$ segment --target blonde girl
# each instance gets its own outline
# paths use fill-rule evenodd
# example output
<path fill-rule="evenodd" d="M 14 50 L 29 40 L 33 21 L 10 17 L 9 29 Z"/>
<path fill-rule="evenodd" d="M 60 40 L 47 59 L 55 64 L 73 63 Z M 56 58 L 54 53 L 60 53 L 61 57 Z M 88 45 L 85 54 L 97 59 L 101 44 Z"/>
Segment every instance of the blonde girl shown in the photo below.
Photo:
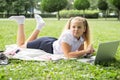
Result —
<path fill-rule="evenodd" d="M 24 25 L 25 17 L 23 16 L 12 16 L 8 19 L 14 20 L 18 23 L 18 27 L 17 40 L 17 44 L 19 47 L 26 48 L 31 48 L 44 50 L 46 52 L 54 54 L 63 54 L 66 56 L 64 57 L 71 58 L 77 58 L 87 54 L 91 54 L 95 51 L 94 50 L 91 44 L 90 43 L 90 33 L 88 24 L 86 19 L 81 17 L 78 17 L 70 18 L 67 23 L 64 30 L 61 34 L 59 38 L 57 39 L 53 37 L 43 37 L 37 38 L 37 37 L 40 32 L 42 28 L 45 24 L 44 20 L 40 16 L 36 14 L 35 17 L 36 22 L 37 24 L 35 29 L 29 38 L 25 41 Z"/>
<path fill-rule="evenodd" d="M 87 54 L 91 54 L 95 51 L 94 50 L 90 42 L 90 32 L 87 20 L 85 18 L 79 17 L 72 17 L 74 18 L 70 18 L 67 23 L 62 34 L 61 35 L 58 40 L 53 43 L 54 51 L 54 53 L 60 53 L 58 54 L 63 53 L 64 53 L 65 56 L 69 58 L 71 58 L 76 57 L 74 58 L 80 57 Z"/>

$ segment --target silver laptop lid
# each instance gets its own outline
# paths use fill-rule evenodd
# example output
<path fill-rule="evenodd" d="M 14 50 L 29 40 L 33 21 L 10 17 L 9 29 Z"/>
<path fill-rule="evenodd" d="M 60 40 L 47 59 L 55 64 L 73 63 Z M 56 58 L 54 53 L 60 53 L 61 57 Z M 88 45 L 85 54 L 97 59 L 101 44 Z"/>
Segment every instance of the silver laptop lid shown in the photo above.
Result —
<path fill-rule="evenodd" d="M 111 41 L 113 42 L 108 42 L 99 44 L 98 50 L 96 56 L 95 60 L 95 64 L 104 63 L 109 62 L 113 60 L 118 47 L 120 41 Z"/>

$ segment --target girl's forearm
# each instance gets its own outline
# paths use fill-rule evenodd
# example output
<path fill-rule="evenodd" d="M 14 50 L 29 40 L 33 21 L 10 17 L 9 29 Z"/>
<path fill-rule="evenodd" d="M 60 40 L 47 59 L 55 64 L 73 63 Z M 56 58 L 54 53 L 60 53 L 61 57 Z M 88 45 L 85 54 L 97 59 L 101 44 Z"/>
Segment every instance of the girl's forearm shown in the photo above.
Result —
<path fill-rule="evenodd" d="M 82 51 L 70 52 L 64 56 L 68 57 L 66 58 L 77 58 L 82 56 L 88 52 L 85 50 L 80 50 Z"/>

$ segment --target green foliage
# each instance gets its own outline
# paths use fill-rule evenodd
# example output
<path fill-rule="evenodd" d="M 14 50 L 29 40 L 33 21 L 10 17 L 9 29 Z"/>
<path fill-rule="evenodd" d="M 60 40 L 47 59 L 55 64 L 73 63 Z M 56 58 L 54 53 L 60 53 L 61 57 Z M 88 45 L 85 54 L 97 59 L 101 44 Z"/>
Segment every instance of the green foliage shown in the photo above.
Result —
<path fill-rule="evenodd" d="M 14 6 L 14 8 L 13 8 L 15 12 L 19 15 L 19 13 L 24 13 L 25 12 L 26 14 L 29 9 L 30 9 L 30 10 L 35 7 L 35 1 L 31 0 L 16 0 L 18 1 L 14 1 L 12 6 Z M 33 12 L 32 10 L 31 13 Z"/>
<path fill-rule="evenodd" d="M 73 3 L 72 0 L 68 0 L 68 3 L 65 9 L 69 10 L 74 9 Z"/>
<path fill-rule="evenodd" d="M 84 10 L 89 8 L 90 6 L 90 4 L 88 0 L 75 0 L 74 3 L 74 7 L 79 10 Z"/>
<path fill-rule="evenodd" d="M 35 6 L 35 0 L 2 0 L 2 2 L 0 2 L 0 3 L 3 7 L 0 7 L 0 12 L 6 12 L 8 17 L 9 17 L 9 14 L 12 13 L 17 13 L 18 16 L 20 13 L 24 13 L 28 11 L 28 9 L 36 7 Z M 1 9 L 4 8 L 4 10 Z M 3 5 L 4 5 L 5 6 L 3 6 Z M 9 6 L 9 7 L 8 8 L 8 6 Z"/>
<path fill-rule="evenodd" d="M 108 2 L 107 4 L 106 0 L 99 0 L 98 3 L 98 8 L 101 10 L 107 10 L 108 8 Z"/>
<path fill-rule="evenodd" d="M 46 13 L 44 13 L 39 15 L 43 16 L 41 17 L 48 18 L 56 18 L 56 14 Z"/>
<path fill-rule="evenodd" d="M 41 5 L 41 6 L 44 11 L 51 12 L 59 11 L 65 8 L 67 4 L 67 0 L 42 0 Z"/>
<path fill-rule="evenodd" d="M 3 12 L 5 7 L 6 3 L 4 0 L 0 0 L 0 12 Z"/>
<path fill-rule="evenodd" d="M 90 6 L 90 4 L 88 0 L 75 0 L 74 3 L 74 7 L 78 10 L 83 10 L 83 17 L 85 17 L 85 10 L 89 8 Z"/>
<path fill-rule="evenodd" d="M 88 0 L 90 3 L 90 9 L 95 10 L 98 8 L 97 3 L 98 5 L 98 0 Z"/>
<path fill-rule="evenodd" d="M 111 0 L 112 4 L 118 9 L 117 13 L 118 11 L 118 20 L 120 20 L 120 7 L 119 3 L 120 5 L 120 0 Z"/>
<path fill-rule="evenodd" d="M 30 9 L 36 6 L 35 3 L 35 1 L 33 0 L 25 0 L 24 3 L 24 11 L 25 9 L 27 15 L 28 8 L 29 9 Z"/>
<path fill-rule="evenodd" d="M 41 5 L 42 9 L 47 12 L 56 12 L 54 11 L 58 12 L 57 15 L 59 21 L 60 18 L 59 11 L 65 8 L 68 2 L 66 1 L 68 0 L 42 0 Z"/>
<path fill-rule="evenodd" d="M 115 7 L 120 10 L 120 0 L 112 0 L 112 2 Z"/>
<path fill-rule="evenodd" d="M 61 13 L 60 14 L 61 18 L 68 18 L 76 16 L 83 16 L 83 14 L 82 10 L 63 10 L 59 12 Z M 95 10 L 86 10 L 85 16 L 87 17 L 85 18 L 98 18 L 98 15 L 99 11 Z"/>
<path fill-rule="evenodd" d="M 23 5 L 24 0 L 20 1 L 22 0 L 17 0 L 19 1 L 15 1 L 13 7 L 14 5 L 14 10 L 19 16 L 19 12 L 20 13 L 24 11 L 24 3 Z"/>

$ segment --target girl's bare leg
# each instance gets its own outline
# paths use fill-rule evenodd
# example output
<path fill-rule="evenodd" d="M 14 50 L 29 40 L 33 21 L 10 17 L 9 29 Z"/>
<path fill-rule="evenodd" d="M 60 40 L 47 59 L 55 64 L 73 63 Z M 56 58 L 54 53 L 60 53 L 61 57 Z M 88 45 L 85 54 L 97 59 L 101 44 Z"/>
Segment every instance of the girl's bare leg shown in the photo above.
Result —
<path fill-rule="evenodd" d="M 32 32 L 31 36 L 27 39 L 25 43 L 32 41 L 36 39 L 40 31 L 45 24 L 45 23 L 41 16 L 40 16 L 36 14 L 35 13 L 35 18 L 37 25 L 36 24 L 36 29 Z"/>
<path fill-rule="evenodd" d="M 8 19 L 13 20 L 14 20 L 18 23 L 18 27 L 17 38 L 17 45 L 20 47 L 26 47 L 24 46 L 23 46 L 25 42 L 25 38 L 24 29 L 24 25 L 25 17 L 23 16 L 12 16 Z"/>
<path fill-rule="evenodd" d="M 26 41 L 26 43 L 32 41 L 36 39 L 40 31 L 41 30 L 35 29 L 30 36 Z"/>
<path fill-rule="evenodd" d="M 25 37 L 24 28 L 24 24 L 19 24 L 18 26 L 17 39 L 17 45 L 21 47 L 24 45 L 25 41 Z"/>
<path fill-rule="evenodd" d="M 45 24 L 45 23 L 41 17 L 42 16 L 36 15 L 35 14 L 35 19 L 37 23 L 36 28 L 31 35 L 26 41 L 25 43 L 25 38 L 24 27 L 24 23 L 25 17 L 23 16 L 12 16 L 8 19 L 14 20 L 18 23 L 18 27 L 17 40 L 17 45 L 20 47 L 26 48 L 26 46 L 27 42 L 28 42 L 32 41 L 36 39 L 40 31 Z"/>

